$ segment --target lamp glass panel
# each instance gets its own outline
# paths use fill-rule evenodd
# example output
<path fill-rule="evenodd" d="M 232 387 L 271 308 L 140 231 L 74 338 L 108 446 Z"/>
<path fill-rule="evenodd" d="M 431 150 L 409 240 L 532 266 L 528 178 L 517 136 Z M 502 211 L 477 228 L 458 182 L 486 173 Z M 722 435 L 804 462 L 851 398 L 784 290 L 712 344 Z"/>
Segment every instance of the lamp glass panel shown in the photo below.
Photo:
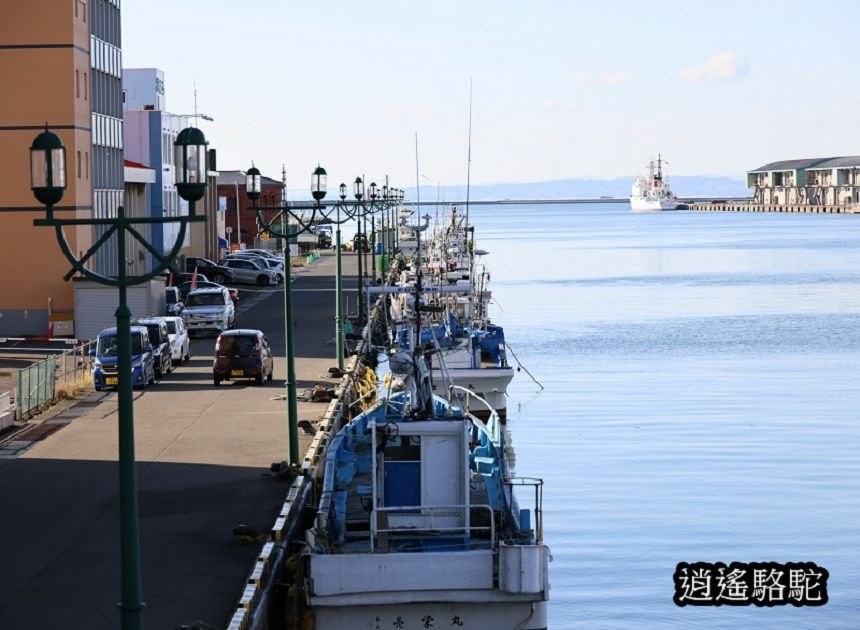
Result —
<path fill-rule="evenodd" d="M 186 170 L 185 151 L 185 145 L 180 145 L 178 144 L 174 146 L 174 155 L 175 159 L 174 161 L 176 176 L 176 183 L 184 184 L 189 182 Z"/>
<path fill-rule="evenodd" d="M 51 150 L 50 155 L 52 170 L 52 179 L 51 186 L 58 188 L 66 188 L 65 147 L 60 147 Z"/>
<path fill-rule="evenodd" d="M 44 150 L 37 149 L 30 152 L 31 160 L 31 188 L 34 189 L 48 187 L 47 166 L 46 154 Z"/>

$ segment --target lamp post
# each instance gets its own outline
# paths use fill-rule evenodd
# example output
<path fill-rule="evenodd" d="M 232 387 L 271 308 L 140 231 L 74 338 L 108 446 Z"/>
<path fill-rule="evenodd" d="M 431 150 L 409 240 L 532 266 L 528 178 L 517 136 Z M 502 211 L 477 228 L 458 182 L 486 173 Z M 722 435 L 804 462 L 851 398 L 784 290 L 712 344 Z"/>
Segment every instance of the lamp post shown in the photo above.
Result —
<path fill-rule="evenodd" d="M 363 325 L 364 321 L 363 280 L 363 267 L 362 263 L 365 237 L 362 231 L 362 216 L 364 213 L 363 199 L 365 192 L 363 181 L 361 177 L 356 177 L 354 184 L 354 194 L 356 201 L 355 215 L 358 234 L 358 250 L 356 253 L 358 257 L 358 306 L 359 326 Z"/>
<path fill-rule="evenodd" d="M 256 203 L 261 194 L 261 172 L 253 166 L 246 172 L 246 191 L 256 215 L 259 231 L 285 239 L 285 271 L 284 294 L 285 338 L 287 370 L 286 387 L 289 452 L 289 464 L 294 465 L 300 464 L 298 443 L 298 421 L 293 331 L 292 320 L 290 240 L 311 229 L 317 212 L 320 208 L 320 203 L 325 196 L 327 175 L 325 169 L 318 165 L 312 175 L 311 192 L 315 202 L 311 208 L 313 212 L 310 220 L 306 223 L 299 217 L 291 212 L 287 205 L 272 207 L 259 207 Z M 291 217 L 296 221 L 298 229 L 293 230 L 289 224 L 276 226 L 279 220 Z M 263 215 L 264 210 L 273 210 L 280 211 L 268 222 Z"/>
<path fill-rule="evenodd" d="M 36 199 L 47 207 L 45 218 L 34 220 L 34 226 L 53 227 L 62 252 L 73 268 L 63 276 L 67 282 L 76 272 L 100 284 L 118 287 L 119 305 L 116 311 L 118 346 L 118 450 L 121 558 L 121 627 L 125 630 L 142 629 L 142 613 L 138 503 L 135 458 L 130 320 L 131 314 L 127 300 L 127 287 L 145 282 L 161 274 L 170 267 L 184 242 L 187 224 L 206 220 L 195 214 L 195 203 L 205 195 L 207 170 L 207 142 L 201 130 L 187 127 L 179 133 L 175 142 L 178 194 L 190 204 L 188 216 L 127 218 L 123 206 L 118 206 L 116 218 L 54 218 L 53 206 L 62 198 L 66 185 L 65 148 L 57 135 L 49 131 L 46 124 L 46 129 L 36 137 L 30 149 L 31 188 Z M 162 224 L 180 223 L 176 241 L 169 253 L 159 252 L 135 229 L 134 224 Z M 130 276 L 126 274 L 126 238 L 128 234 L 141 243 L 159 263 L 147 274 Z M 115 232 L 117 239 L 118 277 L 106 276 L 88 269 L 86 263 Z M 106 226 L 106 230 L 80 259 L 76 257 L 66 238 L 64 230 L 65 226 Z"/>
<path fill-rule="evenodd" d="M 369 194 L 371 202 L 369 210 L 365 214 L 365 231 L 366 229 L 366 218 L 368 214 L 370 214 L 371 226 L 371 243 L 370 241 L 372 271 L 371 278 L 375 285 L 376 279 L 375 241 L 375 224 L 373 216 L 378 195 L 378 190 L 375 182 L 372 182 L 369 187 Z"/>

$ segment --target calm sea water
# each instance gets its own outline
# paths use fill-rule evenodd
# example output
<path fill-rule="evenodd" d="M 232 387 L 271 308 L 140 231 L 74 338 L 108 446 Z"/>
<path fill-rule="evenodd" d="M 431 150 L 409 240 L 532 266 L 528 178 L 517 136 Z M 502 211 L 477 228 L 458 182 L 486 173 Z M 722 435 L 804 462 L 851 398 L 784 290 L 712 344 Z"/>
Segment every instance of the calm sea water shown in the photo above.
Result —
<path fill-rule="evenodd" d="M 545 539 L 552 548 L 550 628 L 860 628 L 860 252 L 860 217 L 840 216 L 674 212 L 633 215 L 624 204 L 597 205 L 472 207 L 470 211 L 492 280 L 496 305 L 493 311 L 519 360 L 546 388 L 542 391 L 521 371 L 510 388 L 509 414 L 519 473 L 545 479 Z M 829 569 L 829 604 L 821 608 L 675 607 L 672 574 L 678 561 L 812 561 Z"/>

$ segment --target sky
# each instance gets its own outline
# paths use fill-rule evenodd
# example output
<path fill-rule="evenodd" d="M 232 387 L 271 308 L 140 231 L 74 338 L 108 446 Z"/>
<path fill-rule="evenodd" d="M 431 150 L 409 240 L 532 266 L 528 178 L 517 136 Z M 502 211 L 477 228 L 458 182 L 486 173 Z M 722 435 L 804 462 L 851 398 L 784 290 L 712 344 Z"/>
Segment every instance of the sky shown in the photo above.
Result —
<path fill-rule="evenodd" d="M 164 71 L 168 111 L 193 112 L 196 85 L 197 111 L 215 119 L 199 124 L 218 153 L 219 170 L 247 169 L 253 160 L 265 175 L 279 179 L 282 165 L 286 165 L 288 189 L 307 190 L 317 163 L 327 169 L 330 192 L 359 175 L 400 188 L 463 184 L 529 182 L 582 178 L 609 178 L 639 174 L 659 152 L 668 161 L 670 174 L 743 177 L 745 172 L 775 160 L 860 154 L 854 114 L 860 105 L 860 47 L 855 43 L 860 7 L 856 0 L 694 1 L 475 0 L 299 2 L 295 0 L 126 0 L 122 4 L 124 68 L 156 67 Z"/>

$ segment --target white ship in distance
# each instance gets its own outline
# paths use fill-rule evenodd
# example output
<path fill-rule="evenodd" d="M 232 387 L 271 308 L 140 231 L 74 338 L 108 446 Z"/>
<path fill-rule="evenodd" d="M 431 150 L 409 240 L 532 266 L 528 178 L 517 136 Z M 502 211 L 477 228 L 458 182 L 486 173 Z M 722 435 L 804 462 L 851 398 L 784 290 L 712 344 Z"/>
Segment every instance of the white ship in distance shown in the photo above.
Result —
<path fill-rule="evenodd" d="M 677 209 L 679 203 L 675 195 L 670 188 L 668 180 L 663 174 L 661 157 L 658 153 L 658 158 L 656 162 L 656 168 L 653 159 L 649 162 L 647 175 L 639 175 L 634 180 L 631 192 L 630 201 L 631 209 L 635 212 L 644 212 L 670 210 Z"/>

